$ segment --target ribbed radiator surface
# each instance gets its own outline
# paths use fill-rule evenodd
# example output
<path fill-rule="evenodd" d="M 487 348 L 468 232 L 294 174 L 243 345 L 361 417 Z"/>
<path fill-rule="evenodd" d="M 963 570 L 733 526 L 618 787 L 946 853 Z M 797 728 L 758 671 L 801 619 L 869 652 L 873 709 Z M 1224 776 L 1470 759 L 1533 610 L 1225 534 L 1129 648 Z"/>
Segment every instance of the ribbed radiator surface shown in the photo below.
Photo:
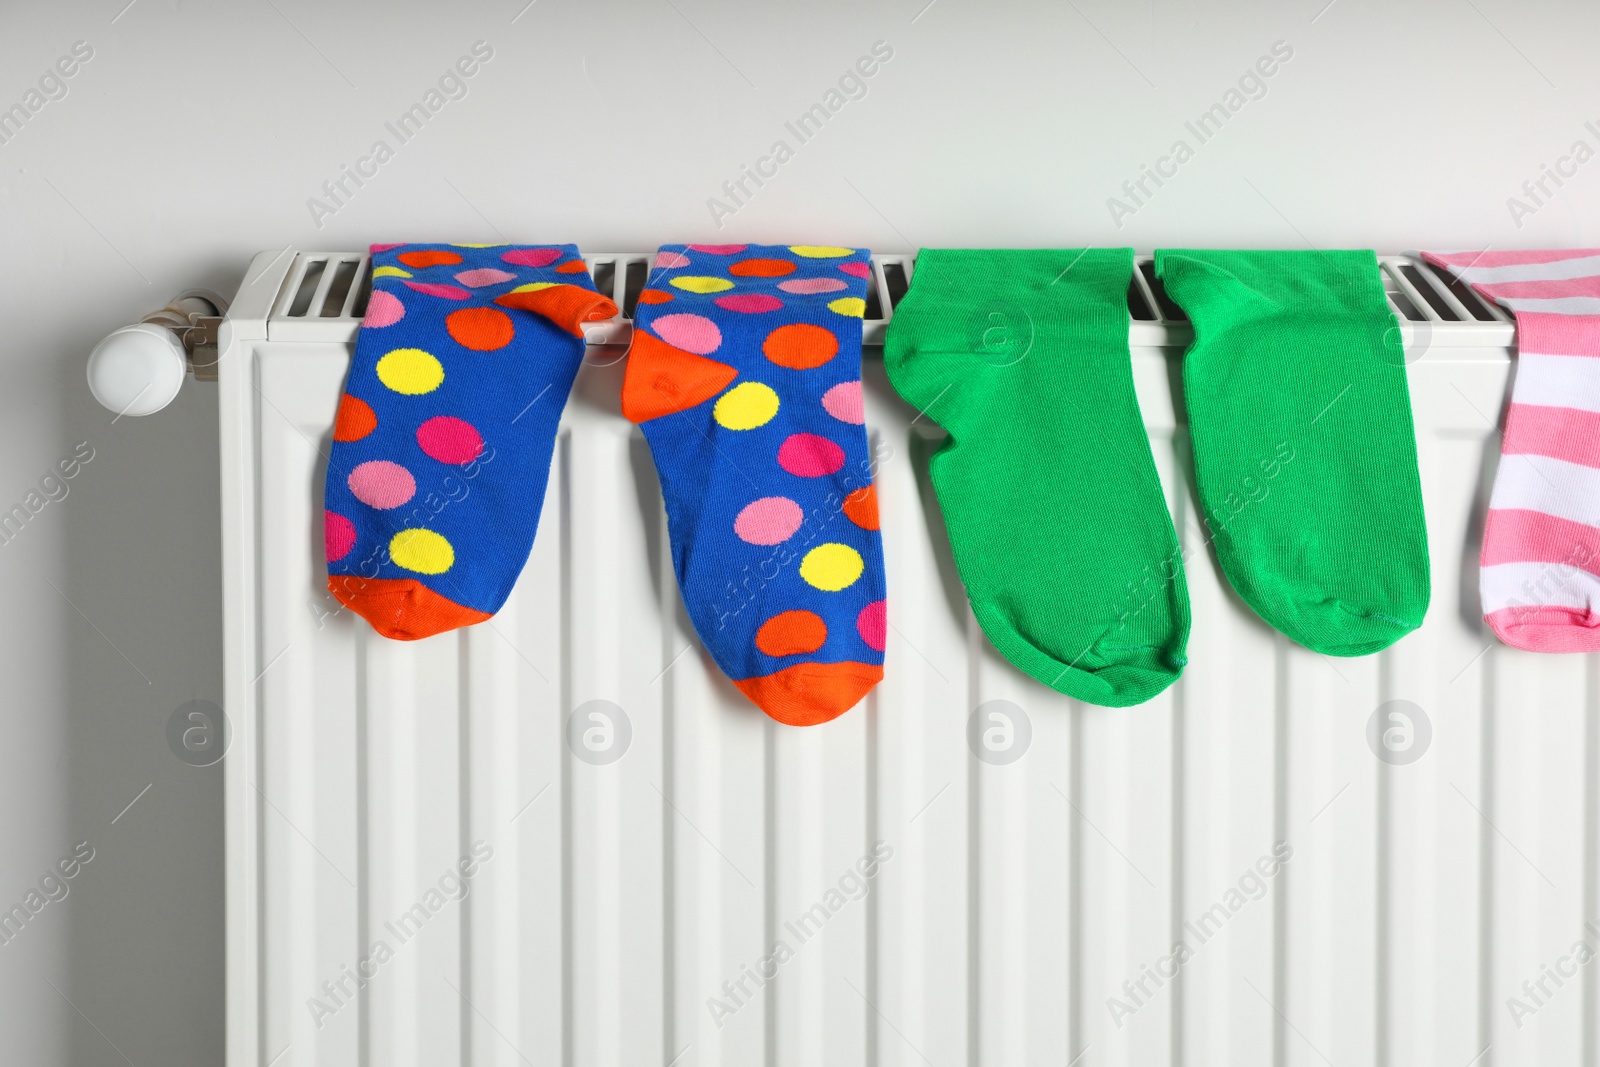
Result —
<path fill-rule="evenodd" d="M 1534 656 L 1501 647 L 1478 621 L 1476 554 L 1510 363 L 1506 323 L 1419 313 L 1409 369 L 1433 565 L 1433 601 L 1423 628 L 1381 655 L 1344 661 L 1307 653 L 1258 622 L 1221 580 L 1195 513 L 1186 435 L 1175 408 L 1179 343 L 1137 345 L 1133 368 L 1160 472 L 1186 549 L 1194 619 L 1185 676 L 1157 700 L 1121 711 L 1077 704 L 1031 681 L 995 655 L 971 619 L 925 470 L 942 434 L 892 394 L 875 353 L 866 360 L 867 425 L 876 452 L 891 611 L 886 679 L 859 708 L 821 728 L 774 725 L 723 680 L 695 639 L 674 584 L 660 491 L 643 437 L 618 414 L 621 349 L 593 347 L 564 417 L 537 542 L 514 596 L 490 623 L 416 643 L 387 642 L 324 595 L 319 498 L 357 294 L 322 323 L 288 322 L 273 309 L 305 259 L 295 255 L 240 292 L 221 364 L 230 752 L 228 762 L 229 1065 L 805 1067 L 952 1065 L 1594 1064 L 1600 1008 L 1593 965 L 1563 966 L 1597 911 L 1600 667 L 1593 656 Z"/>

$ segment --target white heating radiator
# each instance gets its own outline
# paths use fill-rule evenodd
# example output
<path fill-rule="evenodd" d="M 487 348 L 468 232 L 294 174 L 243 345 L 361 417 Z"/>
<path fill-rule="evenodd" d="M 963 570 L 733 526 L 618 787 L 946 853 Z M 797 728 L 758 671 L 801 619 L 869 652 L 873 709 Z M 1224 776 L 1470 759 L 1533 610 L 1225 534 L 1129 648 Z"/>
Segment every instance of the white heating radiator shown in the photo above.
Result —
<path fill-rule="evenodd" d="M 891 609 L 886 678 L 860 707 L 826 726 L 777 726 L 739 696 L 703 654 L 678 600 L 656 475 L 642 436 L 617 411 L 627 321 L 599 324 L 564 419 L 537 541 L 515 594 L 490 623 L 412 644 L 385 641 L 324 594 L 320 515 L 325 451 L 366 292 L 366 257 L 285 252 L 257 257 L 224 325 L 220 368 L 227 667 L 227 1041 L 229 1066 L 698 1067 L 1308 1065 L 1594 1065 L 1600 967 L 1561 964 L 1597 913 L 1600 660 L 1530 655 L 1500 646 L 1479 622 L 1476 557 L 1511 360 L 1512 324 L 1410 258 L 1384 258 L 1385 280 L 1405 324 L 1433 573 L 1426 625 L 1381 655 L 1341 661 L 1308 653 L 1262 625 L 1231 593 L 1203 549 L 1187 567 L 1194 619 L 1183 680 L 1147 705 L 1116 711 L 1078 704 L 1033 682 L 995 655 L 970 617 L 925 472 L 942 434 L 893 395 L 875 350 L 866 355 L 867 429 L 890 456 L 878 474 Z M 1131 296 L 1134 378 L 1181 538 L 1199 547 L 1186 436 L 1173 411 L 1177 366 L 1190 332 L 1141 262 Z M 876 344 L 913 267 L 908 256 L 877 259 L 865 333 Z M 1374 755 L 1368 720 L 1387 701 L 1407 701 L 1416 741 L 1390 763 Z M 987 701 L 1010 711 L 1014 761 L 975 758 L 968 720 Z M 630 310 L 648 255 L 589 256 L 598 284 Z M 1275 847 L 1293 854 L 1270 879 L 1250 873 Z"/>

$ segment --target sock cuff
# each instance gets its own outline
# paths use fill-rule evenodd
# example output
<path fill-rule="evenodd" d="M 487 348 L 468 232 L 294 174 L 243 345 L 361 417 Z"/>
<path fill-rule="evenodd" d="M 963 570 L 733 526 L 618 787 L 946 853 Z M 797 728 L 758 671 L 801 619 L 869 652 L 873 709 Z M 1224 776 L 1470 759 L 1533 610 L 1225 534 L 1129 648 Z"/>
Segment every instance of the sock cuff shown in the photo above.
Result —
<path fill-rule="evenodd" d="M 1518 311 L 1516 315 L 1518 354 L 1554 354 L 1575 356 L 1600 357 L 1600 314 L 1581 316 L 1553 313 Z"/>
<path fill-rule="evenodd" d="M 1155 270 L 1170 294 L 1191 317 L 1215 305 L 1225 307 L 1237 315 L 1245 307 L 1253 320 L 1291 318 L 1297 323 L 1380 319 L 1386 326 L 1394 324 L 1374 250 L 1314 250 L 1310 251 L 1159 249 L 1155 253 Z M 1204 279 L 1204 285 L 1189 285 L 1194 279 Z"/>
<path fill-rule="evenodd" d="M 1134 269 L 1132 248 L 1048 250 L 922 249 L 916 258 L 911 289 L 898 307 L 890 334 L 891 359 L 906 359 L 921 354 L 976 355 L 981 362 L 1004 366 L 1012 349 L 1025 348 L 1042 336 L 1055 341 L 1089 344 L 1117 334 L 1125 337 L 1130 318 L 1126 297 Z"/>
<path fill-rule="evenodd" d="M 916 284 L 907 294 L 907 300 L 919 292 L 967 303 L 980 302 L 996 292 L 1023 298 L 1042 309 L 1077 310 L 1081 304 L 1111 297 L 1126 310 L 1126 290 L 1133 277 L 1133 250 L 1129 248 L 1080 248 L 1019 250 L 1007 249 L 925 249 L 920 250 L 913 265 Z"/>

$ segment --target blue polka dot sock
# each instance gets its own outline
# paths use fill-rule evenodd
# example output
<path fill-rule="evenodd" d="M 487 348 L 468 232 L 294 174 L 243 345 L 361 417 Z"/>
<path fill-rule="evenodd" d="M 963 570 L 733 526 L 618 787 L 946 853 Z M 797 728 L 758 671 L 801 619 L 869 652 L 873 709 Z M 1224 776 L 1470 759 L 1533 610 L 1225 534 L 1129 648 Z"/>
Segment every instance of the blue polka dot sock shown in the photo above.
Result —
<path fill-rule="evenodd" d="M 675 572 L 692 622 L 713 659 L 743 693 L 774 719 L 795 726 L 830 721 L 856 704 L 881 678 L 887 626 L 883 558 L 861 391 L 861 329 L 869 265 L 866 251 L 818 246 L 674 245 L 661 248 L 635 314 L 635 330 L 623 387 L 623 414 L 642 426 L 663 485 Z"/>
<path fill-rule="evenodd" d="M 415 639 L 486 620 L 505 602 L 532 548 L 547 481 L 557 426 L 585 350 L 581 323 L 613 317 L 616 305 L 596 292 L 575 246 L 390 245 L 372 246 L 372 291 L 338 412 L 326 482 L 324 528 L 330 592 L 388 638 Z"/>

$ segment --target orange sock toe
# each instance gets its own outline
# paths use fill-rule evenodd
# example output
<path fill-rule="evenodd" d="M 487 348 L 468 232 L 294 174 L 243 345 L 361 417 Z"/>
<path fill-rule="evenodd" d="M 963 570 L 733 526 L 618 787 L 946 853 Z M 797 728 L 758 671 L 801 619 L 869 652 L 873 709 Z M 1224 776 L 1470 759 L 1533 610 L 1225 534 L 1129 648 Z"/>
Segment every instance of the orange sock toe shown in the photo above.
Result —
<path fill-rule="evenodd" d="M 617 315 L 618 310 L 614 302 L 593 290 L 566 284 L 534 283 L 498 297 L 494 302 L 500 306 L 516 308 L 539 314 L 574 336 L 583 338 L 582 323 L 609 319 Z"/>
<path fill-rule="evenodd" d="M 433 591 L 414 579 L 372 579 L 349 575 L 329 576 L 328 589 L 343 604 L 366 619 L 379 634 L 395 640 L 415 640 L 478 623 L 490 618 L 490 614 L 462 606 Z"/>
<path fill-rule="evenodd" d="M 856 705 L 883 677 L 883 666 L 848 661 L 836 663 L 800 663 L 769 675 L 734 681 L 735 685 L 770 717 L 786 725 L 801 726 L 816 725 L 834 719 Z"/>

